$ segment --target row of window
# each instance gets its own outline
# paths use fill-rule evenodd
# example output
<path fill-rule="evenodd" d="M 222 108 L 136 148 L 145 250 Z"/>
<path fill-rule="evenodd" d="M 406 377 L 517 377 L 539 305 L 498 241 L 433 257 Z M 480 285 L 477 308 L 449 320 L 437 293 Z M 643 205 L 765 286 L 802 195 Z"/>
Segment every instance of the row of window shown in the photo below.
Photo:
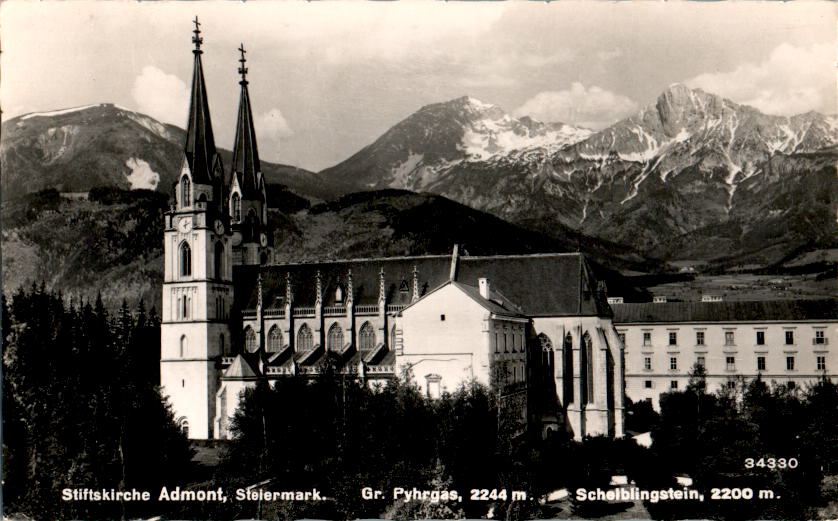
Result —
<path fill-rule="evenodd" d="M 364 322 L 358 331 L 358 348 L 363 352 L 372 351 L 376 345 L 376 334 L 375 329 L 370 322 Z M 344 330 L 339 324 L 335 323 L 328 330 L 326 342 L 327 349 L 335 351 L 343 349 L 345 342 Z M 314 335 L 311 329 L 307 324 L 303 324 L 298 330 L 296 338 L 296 351 L 303 351 L 310 350 L 313 346 Z M 266 348 L 267 352 L 278 352 L 285 345 L 282 331 L 278 326 L 274 326 L 268 331 Z M 258 348 L 257 336 L 253 328 L 249 326 L 244 330 L 245 340 L 245 347 L 248 352 L 255 352 Z"/>
<path fill-rule="evenodd" d="M 495 332 L 495 353 L 507 353 L 511 352 L 514 353 L 519 351 L 523 352 L 523 332 L 510 331 L 510 327 L 496 327 Z"/>
<path fill-rule="evenodd" d="M 816 330 L 812 343 L 818 345 L 826 344 L 825 332 L 822 330 Z M 735 338 L 734 331 L 724 331 L 724 338 L 725 340 L 724 345 L 730 346 L 735 345 Z M 795 345 L 795 340 L 794 331 L 788 329 L 784 333 L 785 345 Z M 678 345 L 678 332 L 670 331 L 668 334 L 668 345 Z M 695 345 L 705 345 L 705 331 L 696 331 Z M 755 345 L 765 345 L 765 331 L 756 331 Z M 643 334 L 643 346 L 646 347 L 652 346 L 652 336 L 651 332 L 645 331 Z M 625 333 L 618 333 L 620 339 L 624 346 L 626 345 L 626 337 Z"/>
<path fill-rule="evenodd" d="M 826 356 L 816 356 L 816 371 L 822 371 L 826 370 Z M 734 356 L 726 356 L 725 370 L 732 371 L 736 370 L 736 361 Z M 766 357 L 762 356 L 757 356 L 757 371 L 766 371 Z M 795 356 L 786 356 L 786 370 L 795 370 Z M 670 357 L 669 366 L 669 370 L 678 370 L 678 357 Z M 652 357 L 644 357 L 644 370 L 652 371 Z M 696 364 L 705 368 L 705 357 L 699 356 L 696 360 Z"/>
<path fill-rule="evenodd" d="M 676 380 L 671 380 L 669 388 L 672 390 L 677 390 L 679 387 L 679 382 Z M 653 380 L 644 380 L 644 389 L 653 389 Z M 736 380 L 730 380 L 726 382 L 726 387 L 729 389 L 735 389 L 736 385 Z M 789 381 L 785 384 L 788 389 L 792 389 L 796 388 L 796 383 L 793 381 Z"/>

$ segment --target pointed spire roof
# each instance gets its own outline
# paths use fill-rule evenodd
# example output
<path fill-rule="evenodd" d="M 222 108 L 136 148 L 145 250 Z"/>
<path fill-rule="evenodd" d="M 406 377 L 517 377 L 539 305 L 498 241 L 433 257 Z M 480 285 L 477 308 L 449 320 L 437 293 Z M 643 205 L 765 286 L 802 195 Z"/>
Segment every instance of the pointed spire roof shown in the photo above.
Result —
<path fill-rule="evenodd" d="M 232 171 L 238 178 L 242 191 L 243 199 L 259 199 L 261 192 L 260 182 L 261 168 L 258 152 L 257 143 L 248 88 L 246 60 L 245 56 L 246 52 L 242 44 L 239 49 L 241 56 L 240 60 L 241 65 L 238 70 L 241 75 L 241 91 L 235 138 L 232 159 Z"/>
<path fill-rule="evenodd" d="M 195 47 L 193 51 L 194 57 L 194 66 L 190 105 L 187 127 L 187 136 L 184 152 L 195 183 L 210 184 L 214 176 L 214 169 L 217 157 L 203 72 L 201 56 L 203 52 L 200 47 L 204 39 L 200 35 L 200 24 L 196 16 L 193 22 L 195 26 L 193 40 Z"/>
<path fill-rule="evenodd" d="M 258 377 L 258 374 L 243 356 L 239 353 L 224 373 L 222 377 L 229 379 L 246 379 Z"/>

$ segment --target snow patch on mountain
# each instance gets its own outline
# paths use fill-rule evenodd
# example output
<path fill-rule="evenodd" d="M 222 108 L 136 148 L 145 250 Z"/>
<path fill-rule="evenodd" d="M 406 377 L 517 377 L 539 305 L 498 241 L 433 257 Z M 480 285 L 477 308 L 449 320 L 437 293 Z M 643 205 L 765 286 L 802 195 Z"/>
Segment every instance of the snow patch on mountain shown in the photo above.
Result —
<path fill-rule="evenodd" d="M 465 128 L 462 140 L 462 150 L 472 159 L 487 159 L 497 155 L 507 155 L 516 150 L 534 148 L 544 148 L 551 152 L 583 140 L 590 136 L 594 131 L 562 124 L 554 126 L 550 126 L 532 120 L 533 128 L 527 126 L 519 120 L 505 114 L 499 118 L 483 118 L 472 122 Z"/>
<path fill-rule="evenodd" d="M 125 109 L 121 109 L 128 118 L 158 136 L 167 140 L 174 141 L 178 138 L 161 123 L 149 117 Z"/>
<path fill-rule="evenodd" d="M 160 175 L 152 170 L 149 164 L 145 160 L 133 157 L 127 160 L 125 164 L 132 172 L 126 177 L 131 186 L 131 189 L 144 189 L 155 190 L 160 180 Z"/>
<path fill-rule="evenodd" d="M 412 175 L 411 175 L 424 158 L 424 154 L 417 154 L 411 153 L 405 161 L 391 170 L 391 176 L 392 180 L 390 184 L 393 188 L 409 189 L 411 186 Z M 374 183 L 369 186 L 374 186 Z"/>
<path fill-rule="evenodd" d="M 29 119 L 35 117 L 46 117 L 62 115 L 85 110 L 96 107 L 100 106 L 104 106 L 107 104 L 94 104 L 65 109 L 46 112 L 42 112 L 30 113 L 23 116 L 19 119 L 24 120 Z"/>

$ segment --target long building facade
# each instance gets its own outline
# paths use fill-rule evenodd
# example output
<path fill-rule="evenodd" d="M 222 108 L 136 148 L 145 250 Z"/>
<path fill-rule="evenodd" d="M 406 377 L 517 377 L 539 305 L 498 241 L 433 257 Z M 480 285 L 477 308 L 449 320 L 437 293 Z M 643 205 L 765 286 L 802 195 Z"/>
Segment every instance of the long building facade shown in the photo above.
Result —
<path fill-rule="evenodd" d="M 838 378 L 838 357 L 834 353 L 838 335 L 838 299 L 822 300 L 668 302 L 629 304 L 614 304 L 614 325 L 625 347 L 626 373 L 626 394 L 633 401 L 650 399 L 657 409 L 661 393 L 685 388 L 695 363 L 705 368 L 707 388 L 711 391 L 723 386 L 735 386 L 743 379 L 749 380 L 760 376 L 766 383 L 785 386 L 792 389 L 801 388 L 822 378 Z"/>
<path fill-rule="evenodd" d="M 257 383 L 296 375 L 315 376 L 327 363 L 368 382 L 384 382 L 408 373 L 429 397 L 456 390 L 460 384 L 474 380 L 497 387 L 507 402 L 514 404 L 528 428 L 544 431 L 568 428 L 577 439 L 590 435 L 623 436 L 623 350 L 613 324 L 603 285 L 596 281 L 583 255 L 579 253 L 480 257 L 460 255 L 456 247 L 451 255 L 346 260 L 281 265 L 273 263 L 273 231 L 267 227 L 268 204 L 253 123 L 243 47 L 239 71 L 241 91 L 231 168 L 225 169 L 215 147 L 203 69 L 200 30 L 196 20 L 193 79 L 183 163 L 179 178 L 172 191 L 172 208 L 164 215 L 164 272 L 161 335 L 161 384 L 179 423 L 192 439 L 227 438 L 242 390 Z"/>

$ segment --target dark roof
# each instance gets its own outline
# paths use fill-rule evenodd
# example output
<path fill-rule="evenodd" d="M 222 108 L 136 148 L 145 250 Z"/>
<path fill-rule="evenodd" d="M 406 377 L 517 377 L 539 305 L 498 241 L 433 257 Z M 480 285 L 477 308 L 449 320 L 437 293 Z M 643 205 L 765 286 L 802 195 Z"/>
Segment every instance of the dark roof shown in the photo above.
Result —
<path fill-rule="evenodd" d="M 824 300 L 784 300 L 760 301 L 686 302 L 617 304 L 612 306 L 614 313 L 613 323 L 618 324 L 642 323 L 711 322 L 762 321 L 785 320 L 838 320 L 838 299 L 826 299 Z"/>
<path fill-rule="evenodd" d="M 242 198 L 252 200 L 261 198 L 261 189 L 260 183 L 261 169 L 249 95 L 246 80 L 242 80 L 240 100 L 237 121 L 235 138 L 232 155 L 232 171 L 237 178 L 242 191 Z"/>
<path fill-rule="evenodd" d="M 219 162 L 215 146 L 207 95 L 202 66 L 201 51 L 195 51 L 193 79 L 188 121 L 186 131 L 186 141 L 184 151 L 194 183 L 211 184 L 216 166 Z"/>
<path fill-rule="evenodd" d="M 346 296 L 349 270 L 351 270 L 355 305 L 375 305 L 379 300 L 379 270 L 384 269 L 386 304 L 407 305 L 412 302 L 413 270 L 416 268 L 420 297 L 449 280 L 451 255 L 426 256 L 346 260 L 317 263 L 261 266 L 234 266 L 237 306 L 241 309 L 254 309 L 257 304 L 257 277 L 260 272 L 262 279 L 263 304 L 265 308 L 278 307 L 285 297 L 286 276 L 290 274 L 294 306 L 313 306 L 315 301 L 316 273 L 320 272 L 324 307 L 335 304 L 335 290 L 339 285 Z M 469 285 L 476 285 L 481 277 L 490 278 L 490 284 L 503 292 L 504 297 L 519 307 L 526 316 L 560 316 L 565 315 L 610 316 L 610 309 L 603 296 L 596 291 L 597 285 L 581 253 L 459 257 L 457 281 Z"/>

